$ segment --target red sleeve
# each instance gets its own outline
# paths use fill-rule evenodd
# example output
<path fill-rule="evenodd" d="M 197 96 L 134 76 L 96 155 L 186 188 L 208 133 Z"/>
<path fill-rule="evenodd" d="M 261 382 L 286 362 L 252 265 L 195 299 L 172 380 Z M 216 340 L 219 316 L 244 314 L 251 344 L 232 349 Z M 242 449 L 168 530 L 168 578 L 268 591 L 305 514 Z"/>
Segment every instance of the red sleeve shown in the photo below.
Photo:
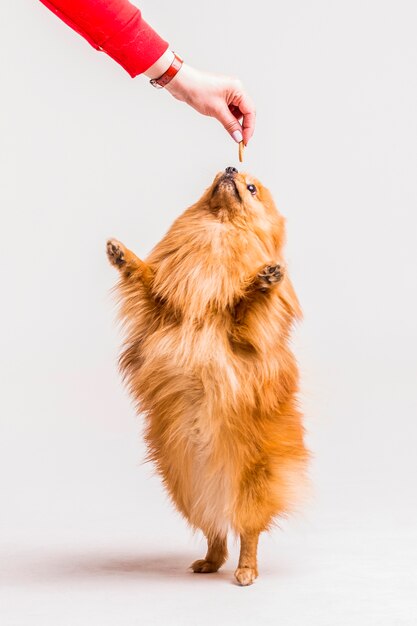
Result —
<path fill-rule="evenodd" d="M 99 50 L 103 50 L 116 61 L 133 77 L 145 71 L 159 59 L 168 47 L 168 43 L 161 38 L 142 18 L 140 11 L 127 0 L 42 0 L 40 1 L 71 27 L 80 34 L 93 46 Z"/>

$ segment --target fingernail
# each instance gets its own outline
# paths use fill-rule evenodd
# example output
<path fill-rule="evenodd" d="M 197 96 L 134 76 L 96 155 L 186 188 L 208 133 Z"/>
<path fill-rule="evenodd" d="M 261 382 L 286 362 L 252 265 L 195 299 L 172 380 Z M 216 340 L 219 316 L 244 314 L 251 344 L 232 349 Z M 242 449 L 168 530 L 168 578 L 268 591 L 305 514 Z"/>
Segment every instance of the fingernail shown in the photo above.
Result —
<path fill-rule="evenodd" d="M 237 130 L 232 133 L 232 138 L 238 143 L 240 143 L 243 139 L 242 133 L 238 130 Z"/>

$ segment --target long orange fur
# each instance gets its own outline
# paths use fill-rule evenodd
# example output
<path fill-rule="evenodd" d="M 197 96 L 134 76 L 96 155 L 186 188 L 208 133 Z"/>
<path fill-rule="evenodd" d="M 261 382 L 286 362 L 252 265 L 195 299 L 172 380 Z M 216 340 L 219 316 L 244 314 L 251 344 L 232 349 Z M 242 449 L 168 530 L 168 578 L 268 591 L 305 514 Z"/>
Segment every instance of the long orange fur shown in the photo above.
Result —
<path fill-rule="evenodd" d="M 277 212 L 270 192 L 253 177 L 228 167 L 225 173 L 219 173 L 199 201 L 183 212 L 144 262 L 115 239 L 108 242 L 108 258 L 120 271 L 121 316 L 125 324 L 127 340 L 120 361 L 121 371 L 146 422 L 145 436 L 149 453 L 174 504 L 192 526 L 203 531 L 208 541 L 207 556 L 191 565 L 195 572 L 216 572 L 227 558 L 227 534 L 230 529 L 240 536 L 241 550 L 235 577 L 241 585 L 251 584 L 257 576 L 257 545 L 259 534 L 269 528 L 275 518 L 291 510 L 298 483 L 302 479 L 308 455 L 303 440 L 302 419 L 297 400 L 299 370 L 288 342 L 294 321 L 301 316 L 299 304 L 284 264 L 283 249 L 285 234 L 284 218 Z"/>

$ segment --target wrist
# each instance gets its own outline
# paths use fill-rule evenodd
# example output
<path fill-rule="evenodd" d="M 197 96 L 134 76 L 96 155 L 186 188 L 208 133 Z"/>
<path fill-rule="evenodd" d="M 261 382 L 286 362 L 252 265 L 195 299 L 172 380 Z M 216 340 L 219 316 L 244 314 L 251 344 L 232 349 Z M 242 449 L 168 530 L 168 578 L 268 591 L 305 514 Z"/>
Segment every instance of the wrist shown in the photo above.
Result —
<path fill-rule="evenodd" d="M 191 89 L 192 85 L 195 80 L 194 72 L 193 68 L 185 63 L 183 63 L 180 69 L 174 78 L 166 85 L 165 90 L 171 93 L 175 98 L 183 100 L 187 92 Z"/>
<path fill-rule="evenodd" d="M 159 59 L 150 67 L 143 73 L 152 80 L 158 78 L 165 73 L 172 63 L 174 59 L 174 53 L 168 48 Z"/>

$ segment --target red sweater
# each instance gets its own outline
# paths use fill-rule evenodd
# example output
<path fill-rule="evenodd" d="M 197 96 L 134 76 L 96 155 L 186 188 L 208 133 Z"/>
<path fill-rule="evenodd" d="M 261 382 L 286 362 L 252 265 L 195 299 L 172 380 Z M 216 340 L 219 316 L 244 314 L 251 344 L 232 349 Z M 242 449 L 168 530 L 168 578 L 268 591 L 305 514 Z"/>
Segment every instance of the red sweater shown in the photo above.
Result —
<path fill-rule="evenodd" d="M 168 48 L 168 44 L 142 19 L 141 12 L 127 0 L 40 0 L 45 5 L 65 22 L 84 37 L 88 42 L 98 50 L 103 50 L 122 66 L 133 77 L 145 71 L 157 61 Z"/>

